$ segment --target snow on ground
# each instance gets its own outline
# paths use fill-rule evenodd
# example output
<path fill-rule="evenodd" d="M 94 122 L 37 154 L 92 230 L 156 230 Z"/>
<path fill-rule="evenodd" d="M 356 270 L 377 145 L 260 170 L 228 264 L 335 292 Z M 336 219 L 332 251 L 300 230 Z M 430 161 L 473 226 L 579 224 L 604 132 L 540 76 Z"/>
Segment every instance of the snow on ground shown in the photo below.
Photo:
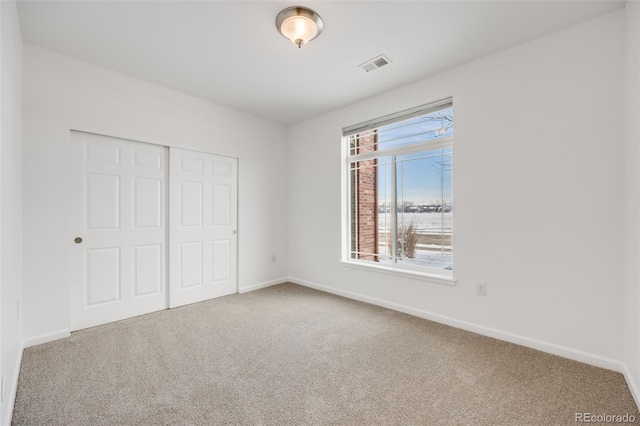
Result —
<path fill-rule="evenodd" d="M 452 266 L 453 257 L 451 252 L 445 252 L 428 250 L 424 250 L 417 248 L 413 259 L 409 258 L 402 259 L 397 263 L 418 266 L 422 266 L 440 269 L 443 269 Z M 380 246 L 379 251 L 380 255 L 380 264 L 391 263 L 391 259 L 385 246 Z"/>
<path fill-rule="evenodd" d="M 451 235 L 452 229 L 452 212 L 447 213 L 398 213 L 398 221 L 399 225 L 413 223 L 420 234 L 439 234 L 444 231 L 445 235 Z M 423 266 L 440 269 L 452 267 L 453 257 L 451 251 L 443 251 L 437 246 L 422 244 L 418 244 L 416 247 L 415 257 L 413 259 L 407 258 L 400 260 L 398 263 L 419 266 Z M 384 236 L 385 230 L 390 229 L 391 220 L 390 213 L 380 213 L 378 216 L 378 226 L 380 234 Z M 385 238 L 380 238 L 379 252 L 382 256 L 381 257 L 380 263 L 390 263 L 389 251 L 387 250 Z"/>
<path fill-rule="evenodd" d="M 444 224 L 444 234 L 450 234 L 452 230 L 452 213 L 406 213 L 398 212 L 398 224 L 405 224 L 407 225 L 413 222 L 420 233 L 440 233 Z M 389 229 L 391 222 L 391 213 L 378 213 L 378 220 L 379 230 Z"/>

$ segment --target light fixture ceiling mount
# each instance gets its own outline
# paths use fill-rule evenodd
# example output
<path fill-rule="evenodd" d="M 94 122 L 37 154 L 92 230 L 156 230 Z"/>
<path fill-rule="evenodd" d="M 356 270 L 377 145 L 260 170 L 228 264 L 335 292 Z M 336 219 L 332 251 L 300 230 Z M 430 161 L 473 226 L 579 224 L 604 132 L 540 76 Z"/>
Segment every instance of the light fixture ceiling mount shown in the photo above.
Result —
<path fill-rule="evenodd" d="M 297 6 L 295 7 L 290 7 L 281 11 L 276 18 L 276 26 L 278 30 L 284 37 L 288 39 L 300 48 L 307 43 L 315 38 L 321 33 L 323 26 L 323 22 L 319 15 L 314 11 L 304 7 Z"/>

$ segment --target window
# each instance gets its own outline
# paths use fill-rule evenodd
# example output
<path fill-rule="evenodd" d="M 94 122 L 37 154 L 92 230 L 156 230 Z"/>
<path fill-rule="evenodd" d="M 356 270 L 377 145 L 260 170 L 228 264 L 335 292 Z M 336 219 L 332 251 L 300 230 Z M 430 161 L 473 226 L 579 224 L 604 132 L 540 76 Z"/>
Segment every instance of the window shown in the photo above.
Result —
<path fill-rule="evenodd" d="M 347 221 L 346 262 L 364 265 L 381 266 L 388 270 L 408 271 L 451 277 L 453 266 L 452 233 L 452 174 L 453 102 L 449 99 L 344 129 L 343 133 L 347 146 Z"/>

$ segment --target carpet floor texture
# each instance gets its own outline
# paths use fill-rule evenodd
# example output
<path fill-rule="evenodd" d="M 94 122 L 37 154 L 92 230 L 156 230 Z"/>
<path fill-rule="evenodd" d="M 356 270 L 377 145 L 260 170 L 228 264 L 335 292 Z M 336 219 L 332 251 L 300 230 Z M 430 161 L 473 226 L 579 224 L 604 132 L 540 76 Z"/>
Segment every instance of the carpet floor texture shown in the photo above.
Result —
<path fill-rule="evenodd" d="M 544 425 L 576 425 L 575 413 L 629 415 L 640 417 L 623 375 L 407 315 L 288 283 L 248 293 L 229 296 L 75 332 L 69 338 L 29 348 L 24 351 L 12 424 L 17 425 Z"/>

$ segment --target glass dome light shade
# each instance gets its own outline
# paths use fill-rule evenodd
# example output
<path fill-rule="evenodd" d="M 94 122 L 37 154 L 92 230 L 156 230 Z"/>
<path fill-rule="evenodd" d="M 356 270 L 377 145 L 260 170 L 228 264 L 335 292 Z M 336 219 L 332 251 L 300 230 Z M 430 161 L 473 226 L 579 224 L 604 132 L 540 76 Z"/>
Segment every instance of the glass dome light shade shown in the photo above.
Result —
<path fill-rule="evenodd" d="M 320 34 L 322 30 L 323 24 L 322 20 L 318 14 L 312 10 L 302 7 L 290 7 L 280 12 L 276 19 L 276 26 L 279 32 L 286 38 L 299 47 L 306 44 Z"/>
<path fill-rule="evenodd" d="M 318 35 L 318 30 L 316 24 L 309 18 L 302 16 L 293 16 L 284 20 L 281 27 L 281 31 L 284 36 L 300 47 Z"/>

